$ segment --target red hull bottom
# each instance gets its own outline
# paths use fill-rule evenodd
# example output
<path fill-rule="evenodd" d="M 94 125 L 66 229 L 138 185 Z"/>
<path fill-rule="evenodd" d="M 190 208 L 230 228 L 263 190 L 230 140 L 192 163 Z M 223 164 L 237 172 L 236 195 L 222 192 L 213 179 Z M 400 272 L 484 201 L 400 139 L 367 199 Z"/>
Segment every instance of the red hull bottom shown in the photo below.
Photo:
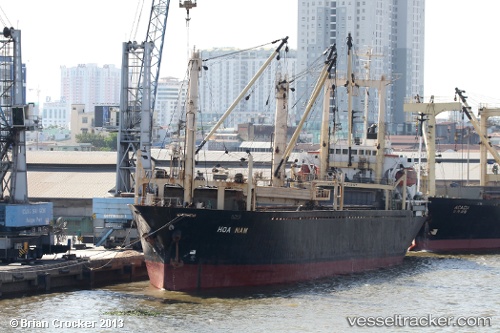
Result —
<path fill-rule="evenodd" d="M 258 265 L 245 266 L 241 265 L 185 265 L 181 267 L 174 267 L 157 262 L 146 261 L 150 283 L 157 288 L 175 291 L 227 287 L 255 286 L 287 283 L 305 281 L 337 275 L 347 274 L 396 265 L 402 263 L 404 256 L 397 257 L 361 259 L 318 263 L 298 264 Z"/>
<path fill-rule="evenodd" d="M 500 251 L 500 239 L 459 239 L 455 240 L 424 240 L 416 244 L 417 245 L 411 249 L 417 251 L 423 250 L 433 252 L 461 252 L 468 251 L 466 252 L 475 251 L 479 252 L 490 251 Z"/>

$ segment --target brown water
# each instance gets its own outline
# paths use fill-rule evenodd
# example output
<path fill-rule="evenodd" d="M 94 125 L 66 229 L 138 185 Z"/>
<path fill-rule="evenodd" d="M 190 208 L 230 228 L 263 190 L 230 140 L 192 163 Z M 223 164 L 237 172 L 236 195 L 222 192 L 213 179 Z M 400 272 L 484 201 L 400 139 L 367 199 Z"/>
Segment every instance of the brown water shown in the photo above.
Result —
<path fill-rule="evenodd" d="M 123 284 L 101 289 L 48 294 L 1 300 L 0 332 L 15 332 L 21 330 L 12 328 L 14 318 L 28 332 L 248 332 L 491 332 L 500 332 L 500 255 L 437 256 L 428 254 L 411 254 L 401 266 L 367 273 L 338 277 L 307 283 L 274 287 L 212 291 L 190 295 L 185 293 L 156 290 L 146 282 Z M 348 316 L 352 321 L 354 316 L 364 316 L 357 322 L 365 326 L 350 326 Z M 95 326 L 82 330 L 83 325 Z"/>

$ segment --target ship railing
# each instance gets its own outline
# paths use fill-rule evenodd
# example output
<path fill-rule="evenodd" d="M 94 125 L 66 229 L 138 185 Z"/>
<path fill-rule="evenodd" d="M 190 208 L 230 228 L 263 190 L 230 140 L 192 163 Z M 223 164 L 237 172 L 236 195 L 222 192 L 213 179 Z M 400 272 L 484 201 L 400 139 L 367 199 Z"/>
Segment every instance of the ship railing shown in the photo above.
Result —
<path fill-rule="evenodd" d="M 330 197 L 331 191 L 326 189 L 320 188 L 316 188 L 313 194 L 313 199 L 316 200 L 320 200 L 329 201 L 330 199 Z"/>
<path fill-rule="evenodd" d="M 144 201 L 144 205 L 153 206 L 182 206 L 182 203 L 178 197 L 173 197 L 171 198 L 167 197 L 163 198 L 152 193 L 147 193 L 147 194 Z"/>
<path fill-rule="evenodd" d="M 163 207 L 164 206 L 182 206 L 182 201 L 177 197 L 166 197 L 162 199 L 161 199 Z"/>
<path fill-rule="evenodd" d="M 402 202 L 401 200 L 397 200 L 391 199 L 390 202 L 390 210 L 401 210 L 402 208 Z"/>

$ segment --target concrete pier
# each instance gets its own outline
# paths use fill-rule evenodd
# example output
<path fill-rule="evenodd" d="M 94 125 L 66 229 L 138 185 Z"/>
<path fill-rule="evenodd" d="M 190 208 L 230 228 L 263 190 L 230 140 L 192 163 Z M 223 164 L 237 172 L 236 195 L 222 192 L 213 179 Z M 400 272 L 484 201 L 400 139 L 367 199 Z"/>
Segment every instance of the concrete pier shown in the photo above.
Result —
<path fill-rule="evenodd" d="M 101 247 L 89 249 L 72 250 L 68 253 L 55 256 L 45 256 L 40 260 L 29 263 L 0 264 L 0 298 L 17 297 L 35 293 L 44 293 L 72 289 L 90 289 L 120 283 L 147 280 L 148 278 L 143 253 L 132 250 L 108 250 Z"/>

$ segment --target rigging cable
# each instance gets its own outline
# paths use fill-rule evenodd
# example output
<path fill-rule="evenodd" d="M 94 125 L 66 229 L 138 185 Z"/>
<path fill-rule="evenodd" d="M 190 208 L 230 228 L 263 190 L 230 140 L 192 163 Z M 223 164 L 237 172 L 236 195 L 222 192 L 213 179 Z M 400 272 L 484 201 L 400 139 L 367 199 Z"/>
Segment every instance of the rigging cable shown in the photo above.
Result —
<path fill-rule="evenodd" d="M 190 49 L 190 36 L 189 23 L 191 19 L 189 15 L 190 15 L 190 9 L 191 9 L 197 6 L 196 0 L 195 2 L 188 0 L 183 2 L 179 1 L 179 7 L 181 8 L 185 8 L 186 10 L 186 34 L 187 52 L 187 56 L 188 62 L 190 57 L 189 53 Z"/>
<path fill-rule="evenodd" d="M 185 109 L 186 105 L 186 101 L 184 98 L 184 102 L 183 107 L 179 107 L 181 103 L 182 93 L 186 84 L 188 81 L 189 73 L 189 69 L 187 69 L 186 72 L 185 76 L 183 80 L 177 96 L 177 101 L 174 107 L 174 109 L 171 113 L 169 122 L 168 122 L 164 137 L 162 141 L 158 155 L 159 157 L 159 154 L 164 147 L 166 142 L 167 136 L 170 132 L 170 136 L 171 134 L 172 125 L 174 118 L 177 113 L 181 113 L 181 116 L 183 113 L 181 112 Z M 180 117 L 182 116 L 178 117 L 179 121 L 180 121 L 182 117 Z"/>
<path fill-rule="evenodd" d="M 139 24 L 142 16 L 142 12 L 144 7 L 144 1 L 146 0 L 138 0 L 135 14 L 132 27 L 130 33 L 129 40 L 135 40 L 137 36 L 139 27 Z"/>
<path fill-rule="evenodd" d="M 12 27 L 12 25 L 6 14 L 1 6 L 0 5 L 0 10 L 2 15 L 0 15 L 0 21 L 3 25 L 5 27 Z M 5 17 L 5 21 L 4 19 Z"/>
<path fill-rule="evenodd" d="M 264 44 L 249 48 L 232 52 L 231 52 L 210 58 L 203 59 L 202 61 L 205 62 L 215 59 L 228 57 L 231 56 L 241 53 L 245 52 L 259 48 L 269 45 L 273 44 L 275 41 L 267 43 Z"/>

